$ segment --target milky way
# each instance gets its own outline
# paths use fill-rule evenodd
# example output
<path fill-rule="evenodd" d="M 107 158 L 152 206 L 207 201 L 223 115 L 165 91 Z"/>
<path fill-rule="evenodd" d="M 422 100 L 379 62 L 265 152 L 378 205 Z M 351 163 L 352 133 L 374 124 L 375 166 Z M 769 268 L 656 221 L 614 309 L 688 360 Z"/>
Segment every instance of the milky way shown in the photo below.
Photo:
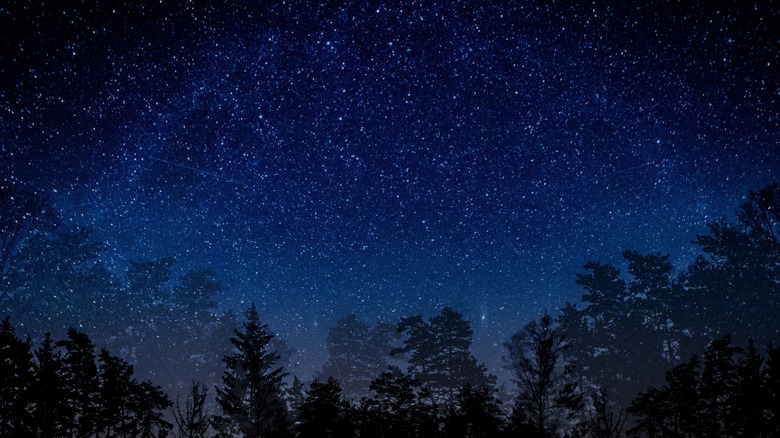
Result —
<path fill-rule="evenodd" d="M 622 250 L 670 253 L 680 267 L 699 251 L 690 242 L 714 220 L 731 217 L 745 194 L 778 179 L 778 38 L 769 25 L 779 15 L 772 2 L 623 4 L 540 2 L 226 2 L 216 7 L 169 1 L 146 5 L 81 2 L 74 6 L 13 1 L 0 9 L 0 161 L 4 178 L 43 193 L 68 221 L 90 227 L 110 248 L 102 257 L 120 275 L 130 259 L 176 256 L 181 267 L 211 266 L 225 284 L 221 306 L 239 309 L 256 300 L 264 320 L 296 347 L 320 353 L 327 329 L 350 311 L 369 322 L 437 312 L 449 304 L 475 324 L 477 356 L 496 360 L 507 337 L 546 308 L 552 312 L 581 295 L 573 279 L 587 260 L 620 263 Z"/>

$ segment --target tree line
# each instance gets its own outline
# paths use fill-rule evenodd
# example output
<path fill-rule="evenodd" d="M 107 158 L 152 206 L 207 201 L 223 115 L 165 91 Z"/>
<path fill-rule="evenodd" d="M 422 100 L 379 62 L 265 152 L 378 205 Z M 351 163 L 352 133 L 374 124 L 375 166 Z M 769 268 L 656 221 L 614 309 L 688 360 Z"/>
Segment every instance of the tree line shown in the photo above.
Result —
<path fill-rule="evenodd" d="M 102 415 L 93 422 L 87 413 L 114 405 L 93 394 L 91 401 L 60 410 L 74 416 L 68 431 L 55 435 L 29 430 L 34 436 L 160 436 L 173 431 L 179 436 L 594 436 L 772 436 L 778 434 L 778 353 L 772 344 L 780 332 L 778 293 L 780 186 L 776 183 L 749 194 L 737 212 L 738 223 L 709 223 L 709 234 L 695 237 L 703 254 L 676 275 L 668 255 L 625 252 L 627 275 L 612 265 L 589 261 L 575 281 L 585 290 L 580 303 L 567 305 L 557 314 L 531 322 L 505 342 L 506 364 L 513 376 L 512 384 L 496 387 L 496 379 L 471 353 L 471 324 L 450 307 L 426 321 L 421 315 L 401 319 L 397 324 L 366 325 L 353 314 L 341 319 L 328 335 L 329 359 L 308 385 L 286 374 L 284 357 L 290 349 L 270 334 L 252 306 L 242 319 L 233 314 L 216 314 L 214 296 L 221 288 L 213 271 L 191 270 L 172 282 L 173 259 L 131 262 L 125 282 L 117 282 L 99 262 L 102 245 L 91 241 L 87 230 L 65 228 L 37 195 L 1 184 L 0 307 L 31 332 L 38 320 L 61 328 L 72 324 L 103 336 L 99 344 L 118 350 L 124 361 L 105 352 L 91 359 L 96 371 L 92 387 L 119 385 L 103 370 L 108 362 L 124 372 L 125 404 L 120 414 Z M 133 362 L 143 355 L 182 364 L 169 368 L 179 387 L 191 382 L 188 395 L 172 404 L 158 386 L 133 379 Z M 25 375 L 30 387 L 39 385 L 43 364 L 29 342 L 18 339 L 6 319 L 0 351 L 17 370 L 2 375 Z M 70 355 L 67 344 L 83 334 L 63 329 L 67 339 L 57 342 L 46 336 L 62 389 L 77 379 L 61 362 Z M 12 408 L 2 424 L 25 420 L 32 424 L 46 404 L 35 400 L 12 402 L 4 396 L 1 403 Z M 89 311 L 90 306 L 108 301 L 119 308 L 117 316 Z M 122 317 L 122 332 L 102 331 L 105 318 Z M 5 380 L 0 394 L 14 394 L 15 383 Z M 151 342 L 159 335 L 170 342 Z M 190 339 L 179 339 L 182 333 L 193 333 Z M 146 404 L 146 411 L 136 408 L 133 403 Z"/>

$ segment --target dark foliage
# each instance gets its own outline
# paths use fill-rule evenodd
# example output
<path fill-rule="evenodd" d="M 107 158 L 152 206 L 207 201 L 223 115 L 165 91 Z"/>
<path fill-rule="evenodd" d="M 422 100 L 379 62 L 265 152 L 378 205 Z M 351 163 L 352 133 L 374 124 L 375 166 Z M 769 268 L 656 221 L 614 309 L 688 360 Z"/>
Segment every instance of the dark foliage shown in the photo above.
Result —
<path fill-rule="evenodd" d="M 408 335 L 404 342 L 404 346 L 395 350 L 393 354 L 401 354 L 408 358 L 410 375 L 426 386 L 431 392 L 437 404 L 443 407 L 448 407 L 452 404 L 459 389 L 468 384 L 476 386 L 495 385 L 496 377 L 488 373 L 484 364 L 478 362 L 470 351 L 473 333 L 469 322 L 463 319 L 462 315 L 447 307 L 440 314 L 432 318 L 427 322 L 419 315 L 402 319 L 398 326 L 399 331 Z"/>
<path fill-rule="evenodd" d="M 524 327 L 522 331 L 513 335 L 510 341 L 505 344 L 508 351 L 508 363 L 518 389 L 510 424 L 512 430 L 529 433 L 541 437 L 553 437 L 565 432 L 569 423 L 581 410 L 583 397 L 574 370 L 574 366 L 565 355 L 568 345 L 560 331 L 553 327 L 553 320 L 547 313 L 538 321 L 533 321 Z"/>
<path fill-rule="evenodd" d="M 734 346 L 729 336 L 711 343 L 705 352 L 703 362 L 696 356 L 667 372 L 665 384 L 659 388 L 651 388 L 639 395 L 629 408 L 629 412 L 637 416 L 637 425 L 628 431 L 634 436 L 673 436 L 696 437 L 733 436 L 767 437 L 776 436 L 777 413 L 772 404 L 772 375 L 777 372 L 770 360 L 764 365 L 765 359 L 758 354 L 752 341 L 745 349 Z"/>
<path fill-rule="evenodd" d="M 254 304 L 247 312 L 243 329 L 231 331 L 237 319 L 231 312 L 218 319 L 215 310 L 221 286 L 213 271 L 195 269 L 175 277 L 174 258 L 130 262 L 126 279 L 116 279 L 98 261 L 104 245 L 91 239 L 89 230 L 64 228 L 37 195 L 0 185 L 0 277 L 0 310 L 24 321 L 15 330 L 7 317 L 0 327 L 0 436 L 71 437 L 163 437 L 173 428 L 162 413 L 172 405 L 160 387 L 135 378 L 138 358 L 153 358 L 169 365 L 158 376 L 170 386 L 183 386 L 191 377 L 205 378 L 204 383 L 194 383 L 172 412 L 179 436 L 334 436 L 409 437 L 552 436 L 619 437 L 628 426 L 630 435 L 651 437 L 776 436 L 780 434 L 780 354 L 775 346 L 780 329 L 778 213 L 780 209 L 780 185 L 774 184 L 751 194 L 737 212 L 738 224 L 710 223 L 708 235 L 696 237 L 704 253 L 676 277 L 669 255 L 623 252 L 628 274 L 608 265 L 591 261 L 576 281 L 584 290 L 582 307 L 567 304 L 556 321 L 548 315 L 531 323 L 505 343 L 516 389 L 510 417 L 506 418 L 493 387 L 495 380 L 470 352 L 473 333 L 469 322 L 449 307 L 427 321 L 420 315 L 401 319 L 397 326 L 362 324 L 355 314 L 342 319 L 328 335 L 329 360 L 307 392 L 298 378 L 286 389 L 280 352 L 283 347 L 260 322 Z M 216 390 L 219 415 L 212 417 L 207 388 L 221 370 L 218 357 L 224 357 L 223 383 Z M 47 332 L 34 352 L 31 341 L 16 334 L 22 327 L 26 334 L 51 328 L 60 341 Z M 96 343 L 70 324 L 103 334 Z M 104 348 L 96 355 L 95 343 L 119 350 L 115 357 Z M 633 398 L 626 418 L 618 402 Z M 225 355 L 224 345 L 232 345 L 233 353 Z M 610 391 L 591 391 L 595 387 L 609 387 Z M 756 347 L 771 344 L 765 352 Z"/>
<path fill-rule="evenodd" d="M 500 436 L 503 432 L 504 416 L 499 402 L 494 396 L 494 390 L 484 386 L 476 388 L 466 384 L 460 391 L 457 396 L 455 405 L 450 411 L 445 421 L 443 436 L 447 438 L 488 438 Z"/>
<path fill-rule="evenodd" d="M 0 331 L 0 364 L 4 367 L 0 372 L 0 401 L 2 405 L 0 411 L 0 436 L 71 437 L 152 437 L 165 436 L 172 426 L 164 419 L 163 411 L 172 404 L 159 387 L 147 381 L 140 382 L 133 378 L 133 367 L 105 350 L 96 358 L 93 344 L 87 336 L 74 330 L 69 330 L 67 339 L 54 343 L 48 333 L 33 359 L 28 341 L 20 341 L 14 334 L 7 317 Z"/>
<path fill-rule="evenodd" d="M 221 437 L 233 434 L 249 437 L 285 436 L 289 428 L 288 414 L 282 391 L 283 368 L 278 365 L 279 357 L 276 352 L 269 349 L 269 343 L 273 337 L 261 321 L 253 303 L 246 313 L 246 320 L 243 324 L 243 331 L 235 330 L 231 341 L 235 350 L 233 354 L 224 357 L 225 368 L 222 386 L 217 388 L 217 401 L 222 413 L 214 418 L 212 425 Z"/>
<path fill-rule="evenodd" d="M 398 333 L 392 325 L 381 322 L 372 327 L 359 321 L 356 315 L 351 314 L 337 322 L 337 325 L 329 330 L 327 341 L 329 357 L 322 369 L 315 377 L 320 380 L 326 380 L 332 377 L 340 382 L 343 387 L 344 396 L 352 400 L 358 400 L 368 393 L 370 383 L 375 377 L 389 366 L 388 358 L 393 346 L 393 341 L 398 337 Z"/>
<path fill-rule="evenodd" d="M 363 401 L 361 408 L 362 421 L 360 427 L 360 436 L 367 436 L 387 438 L 404 437 L 434 437 L 438 435 L 437 408 L 430 392 L 423 387 L 420 381 L 405 373 L 399 367 L 390 367 L 389 371 L 383 373 L 371 382 L 370 388 L 373 396 Z"/>
<path fill-rule="evenodd" d="M 316 380 L 312 383 L 303 403 L 300 407 L 300 412 L 296 429 L 300 438 L 338 438 L 355 436 L 355 425 L 353 421 L 353 410 L 349 403 L 343 398 L 341 388 L 338 382 L 331 377 L 327 382 L 323 383 Z"/>
<path fill-rule="evenodd" d="M 210 427 L 209 421 L 210 415 L 206 404 L 208 393 L 208 388 L 204 385 L 196 381 L 192 381 L 191 390 L 183 405 L 178 397 L 174 407 L 173 414 L 176 425 L 179 438 L 195 438 L 204 436 Z"/>

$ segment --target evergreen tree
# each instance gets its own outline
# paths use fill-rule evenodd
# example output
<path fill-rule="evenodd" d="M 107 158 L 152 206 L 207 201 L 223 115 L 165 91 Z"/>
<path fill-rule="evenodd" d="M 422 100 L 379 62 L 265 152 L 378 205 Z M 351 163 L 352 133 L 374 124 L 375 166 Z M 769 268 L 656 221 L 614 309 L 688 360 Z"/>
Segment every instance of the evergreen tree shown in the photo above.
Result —
<path fill-rule="evenodd" d="M 660 389 L 652 388 L 639 394 L 629 407 L 628 412 L 634 414 L 637 419 L 636 425 L 628 431 L 632 435 L 639 435 L 643 432 L 649 436 L 694 436 L 702 430 L 704 420 L 700 406 L 701 400 L 700 370 L 701 364 L 695 354 L 688 362 L 680 364 L 666 374 L 667 385 Z"/>
<path fill-rule="evenodd" d="M 767 356 L 765 370 L 763 374 L 763 378 L 767 402 L 763 410 L 766 420 L 765 436 L 780 436 L 780 349 L 770 345 Z"/>
<path fill-rule="evenodd" d="M 30 413 L 34 403 L 32 397 L 34 385 L 34 369 L 29 339 L 23 341 L 16 336 L 14 328 L 10 325 L 10 318 L 6 317 L 0 326 L 0 436 L 32 436 L 33 428 L 32 419 Z"/>
<path fill-rule="evenodd" d="M 293 382 L 284 390 L 285 400 L 292 418 L 297 418 L 300 413 L 300 409 L 305 399 L 305 395 L 304 384 L 297 376 L 293 376 Z"/>
<path fill-rule="evenodd" d="M 738 436 L 760 436 L 763 431 L 762 426 L 766 421 L 767 416 L 765 411 L 768 406 L 772 406 L 769 393 L 768 380 L 765 381 L 765 370 L 764 359 L 758 352 L 755 342 L 751 339 L 739 360 L 737 366 L 737 379 L 738 383 L 733 401 L 734 405 L 733 417 L 727 420 L 737 426 L 731 432 Z"/>
<path fill-rule="evenodd" d="M 69 422 L 69 409 L 64 403 L 66 394 L 63 385 L 62 356 L 55 348 L 55 344 L 50 333 L 46 332 L 41 346 L 35 353 L 36 360 L 35 379 L 32 395 L 35 400 L 34 421 L 39 436 L 46 437 L 54 437 L 61 436 Z"/>
<path fill-rule="evenodd" d="M 100 397 L 97 365 L 95 361 L 94 346 L 88 336 L 73 329 L 69 329 L 66 340 L 58 341 L 57 345 L 65 349 L 62 363 L 65 403 L 69 410 L 71 422 L 67 426 L 65 431 L 68 436 L 81 438 L 91 436 L 99 429 Z"/>
<path fill-rule="evenodd" d="M 478 363 L 470 351 L 473 333 L 469 322 L 463 319 L 461 314 L 446 306 L 440 314 L 432 318 L 427 322 L 419 315 L 403 319 L 398 325 L 398 331 L 408 334 L 403 347 L 393 351 L 408 356 L 410 374 L 431 390 L 437 404 L 445 407 L 453 403 L 458 390 L 468 384 L 475 386 L 495 385 L 496 377 L 488 374 L 485 364 Z"/>
<path fill-rule="evenodd" d="M 363 418 L 360 436 L 367 436 L 387 438 L 416 437 L 434 437 L 438 435 L 437 411 L 430 392 L 422 386 L 421 382 L 395 366 L 391 366 L 387 372 L 382 373 L 372 381 L 370 386 L 373 396 L 363 400 Z"/>
<path fill-rule="evenodd" d="M 745 350 L 733 345 L 730 338 L 727 336 L 711 343 L 706 350 L 702 362 L 695 354 L 690 360 L 675 367 L 667 372 L 665 384 L 659 388 L 651 388 L 639 395 L 627 410 L 637 418 L 636 425 L 628 432 L 634 436 L 664 437 L 669 436 L 698 437 L 733 436 L 769 437 L 776 435 L 777 428 L 776 409 L 772 394 L 772 381 L 770 377 L 772 348 L 766 367 L 751 342 Z"/>
<path fill-rule="evenodd" d="M 632 278 L 629 283 L 622 279 L 619 270 L 609 265 L 591 262 L 583 266 L 590 272 L 578 276 L 576 283 L 585 289 L 582 299 L 586 306 L 581 309 L 568 303 L 558 318 L 561 329 L 570 341 L 571 348 L 569 354 L 576 359 L 583 374 L 589 376 L 597 386 L 609 388 L 627 401 L 626 396 L 632 397 L 640 390 L 662 381 L 664 371 L 670 364 L 679 363 L 682 354 L 695 351 L 703 340 L 703 330 L 682 323 L 688 320 L 689 309 L 679 310 L 684 299 L 684 288 L 671 277 L 672 268 L 668 255 L 653 254 L 641 255 L 633 251 L 624 251 L 623 256 L 628 262 L 628 271 Z"/>
<path fill-rule="evenodd" d="M 99 355 L 99 368 L 98 373 L 100 402 L 99 407 L 99 424 L 98 431 L 107 435 L 130 436 L 136 426 L 137 419 L 133 413 L 133 388 L 136 383 L 133 379 L 133 367 L 117 357 L 110 355 L 107 350 L 102 349 Z"/>
<path fill-rule="evenodd" d="M 567 423 L 573 419 L 582 407 L 582 398 L 574 372 L 574 368 L 565 355 L 568 345 L 560 332 L 553 327 L 553 319 L 546 314 L 538 321 L 533 321 L 524 327 L 522 331 L 515 334 L 505 346 L 508 351 L 508 362 L 518 391 L 511 421 L 513 430 L 526 430 L 539 437 L 555 437 L 567 429 Z"/>
<path fill-rule="evenodd" d="M 165 418 L 164 411 L 172 405 L 172 403 L 159 386 L 155 385 L 148 381 L 144 381 L 132 386 L 133 392 L 133 404 L 134 414 L 136 418 L 137 429 L 134 435 L 143 438 L 166 437 L 172 426 Z"/>
<path fill-rule="evenodd" d="M 467 384 L 459 392 L 454 406 L 446 419 L 444 437 L 449 438 L 491 438 L 499 436 L 503 433 L 502 428 L 504 422 L 503 415 L 499 402 L 493 395 L 494 390 L 486 386 L 475 388 Z"/>
<path fill-rule="evenodd" d="M 214 418 L 213 427 L 223 435 L 238 434 L 242 436 L 261 438 L 284 435 L 288 428 L 287 409 L 283 398 L 282 389 L 283 369 L 277 365 L 279 357 L 274 351 L 269 351 L 268 345 L 273 336 L 261 323 L 254 303 L 247 312 L 242 331 L 235 330 L 231 341 L 235 350 L 233 354 L 224 358 L 226 369 L 223 375 L 223 386 L 217 388 L 217 400 L 223 415 Z"/>
<path fill-rule="evenodd" d="M 300 408 L 296 429 L 300 438 L 347 438 L 356 435 L 351 419 L 351 406 L 342 396 L 340 385 L 333 378 L 329 378 L 325 384 L 316 380 L 312 383 L 303 403 Z"/>

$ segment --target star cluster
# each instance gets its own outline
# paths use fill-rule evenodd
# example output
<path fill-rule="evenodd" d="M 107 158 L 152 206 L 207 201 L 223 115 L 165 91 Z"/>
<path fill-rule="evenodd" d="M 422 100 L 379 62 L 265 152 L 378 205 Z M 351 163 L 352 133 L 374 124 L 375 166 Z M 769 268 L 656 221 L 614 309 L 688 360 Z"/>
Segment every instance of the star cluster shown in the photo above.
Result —
<path fill-rule="evenodd" d="M 502 340 L 545 308 L 553 310 L 579 297 L 573 276 L 589 259 L 619 263 L 621 250 L 670 253 L 676 261 L 689 261 L 698 250 L 689 242 L 711 221 L 730 217 L 743 195 L 778 178 L 778 38 L 769 25 L 778 15 L 772 2 L 600 2 L 501 1 L 293 2 L 82 2 L 59 5 L 16 1 L 0 9 L 0 162 L 5 178 L 44 193 L 68 221 L 89 227 L 110 246 L 105 261 L 120 274 L 129 259 L 177 256 L 180 266 L 210 266 L 218 272 L 224 285 L 223 308 L 241 308 L 256 300 L 265 319 L 294 346 L 320 352 L 327 328 L 350 311 L 367 321 L 433 313 L 450 304 L 475 324 L 478 355 L 497 358 Z"/>

